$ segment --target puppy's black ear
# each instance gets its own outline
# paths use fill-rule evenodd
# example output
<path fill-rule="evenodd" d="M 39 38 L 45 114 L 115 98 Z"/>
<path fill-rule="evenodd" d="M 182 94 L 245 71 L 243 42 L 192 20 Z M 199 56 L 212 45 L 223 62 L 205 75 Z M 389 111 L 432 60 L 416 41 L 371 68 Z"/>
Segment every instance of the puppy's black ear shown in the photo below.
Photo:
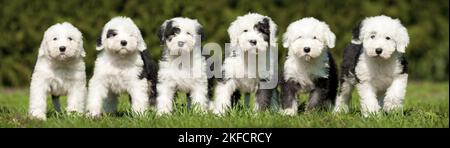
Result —
<path fill-rule="evenodd" d="M 103 38 L 102 40 L 103 32 L 103 28 L 96 40 L 96 49 L 98 50 L 102 50 L 103 48 L 103 42 L 102 44 Z"/>
<path fill-rule="evenodd" d="M 255 23 L 255 28 L 260 32 L 265 35 L 264 40 L 269 41 L 270 41 L 270 27 L 269 18 L 266 17 L 261 20 L 261 21 L 256 24 Z"/>
<path fill-rule="evenodd" d="M 206 37 L 204 32 L 204 28 L 201 26 L 200 25 L 197 29 L 197 34 L 200 35 L 202 42 L 204 41 Z"/>
<path fill-rule="evenodd" d="M 360 31 L 362 27 L 362 21 L 361 21 L 353 28 L 352 33 L 352 41 L 360 41 L 359 34 L 360 36 Z"/>
<path fill-rule="evenodd" d="M 270 35 L 270 30 L 269 19 L 267 18 L 265 18 L 257 24 L 257 27 L 260 32 L 267 35 Z"/>
<path fill-rule="evenodd" d="M 158 31 L 157 34 L 157 35 L 159 39 L 161 44 L 163 44 L 165 40 L 164 36 L 165 28 L 165 22 L 164 24 L 160 26 Z"/>

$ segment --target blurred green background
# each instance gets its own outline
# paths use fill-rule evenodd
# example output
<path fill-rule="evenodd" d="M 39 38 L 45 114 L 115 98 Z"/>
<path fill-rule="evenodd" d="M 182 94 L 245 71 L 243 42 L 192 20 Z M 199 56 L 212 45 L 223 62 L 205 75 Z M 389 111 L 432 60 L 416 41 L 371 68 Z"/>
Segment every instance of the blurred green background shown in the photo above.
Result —
<path fill-rule="evenodd" d="M 357 0 L 310 0 L 306 1 L 292 0 L 216 0 L 212 1 L 202 0 L 166 0 L 152 1 L 130 0 L 47 0 L 43 1 L 33 0 L 0 0 L 0 87 L 28 87 L 40 43 L 45 30 L 55 23 L 67 21 L 80 29 L 84 36 L 84 46 L 87 51 L 86 63 L 88 76 L 91 75 L 96 54 L 95 47 L 95 41 L 105 23 L 114 16 L 122 15 L 131 17 L 139 27 L 145 40 L 155 59 L 159 59 L 161 51 L 156 33 L 158 28 L 164 20 L 178 16 L 183 16 L 197 19 L 205 27 L 206 39 L 203 43 L 216 42 L 223 46 L 229 40 L 226 30 L 231 22 L 238 16 L 251 12 L 255 12 L 270 16 L 278 26 L 279 46 L 281 36 L 289 23 L 307 16 L 313 16 L 328 23 L 332 30 L 337 35 L 336 46 L 332 51 L 338 63 L 342 62 L 342 51 L 351 39 L 351 30 L 363 17 L 384 14 L 400 19 L 408 29 L 411 41 L 407 49 L 407 57 L 410 63 L 410 78 L 414 80 L 441 81 L 448 81 L 449 62 L 448 58 L 449 44 L 449 11 L 448 0 L 367 0 L 363 1 Z M 280 54 L 284 56 L 285 50 L 280 48 Z"/>

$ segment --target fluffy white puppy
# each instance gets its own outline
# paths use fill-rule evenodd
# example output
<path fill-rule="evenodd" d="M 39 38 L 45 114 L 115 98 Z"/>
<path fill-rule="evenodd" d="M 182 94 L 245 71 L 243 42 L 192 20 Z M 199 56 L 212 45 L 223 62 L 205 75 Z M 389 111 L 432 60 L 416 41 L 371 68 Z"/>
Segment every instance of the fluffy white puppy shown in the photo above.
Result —
<path fill-rule="evenodd" d="M 360 98 L 362 112 L 364 116 L 368 116 L 372 114 L 376 114 L 381 108 L 388 112 L 394 110 L 401 109 L 405 96 L 408 76 L 407 71 L 407 62 L 405 56 L 405 49 L 409 42 L 409 38 L 407 30 L 398 19 L 393 19 L 387 16 L 381 15 L 382 16 L 369 17 L 363 20 L 353 31 L 353 36 L 352 43 L 345 49 L 340 81 L 341 85 L 340 91 L 336 101 L 335 112 L 348 111 L 348 104 L 351 97 L 351 92 L 355 84 Z"/>
<path fill-rule="evenodd" d="M 68 96 L 68 103 L 66 110 L 70 112 L 77 112 L 82 113 L 84 110 L 84 102 L 86 91 L 86 83 L 85 64 L 83 60 L 85 53 L 83 45 L 82 33 L 70 23 L 65 22 L 56 24 L 47 29 L 45 33 L 38 52 L 38 56 L 31 81 L 30 92 L 29 115 L 36 118 L 42 119 L 46 119 L 47 95 L 51 93 L 56 111 L 60 111 L 59 96 L 64 95 Z"/>
<path fill-rule="evenodd" d="M 205 58 L 201 53 L 201 40 L 204 36 L 203 31 L 203 27 L 195 20 L 187 18 L 177 17 L 165 21 L 161 26 L 158 32 L 158 36 L 163 48 L 163 53 L 159 65 L 157 90 L 158 94 L 157 101 L 157 114 L 160 115 L 170 113 L 173 109 L 173 104 L 174 94 L 179 90 L 187 92 L 194 105 L 202 111 L 206 111 L 208 103 L 208 83 L 209 83 L 206 72 L 206 63 Z"/>
<path fill-rule="evenodd" d="M 157 67 L 153 60 L 151 60 L 144 41 L 139 29 L 130 18 L 124 17 L 115 17 L 108 22 L 104 27 L 101 35 L 97 41 L 97 50 L 101 51 L 96 59 L 94 73 L 89 82 L 89 91 L 87 103 L 88 115 L 94 117 L 101 115 L 103 105 L 106 112 L 112 112 L 116 111 L 117 101 L 117 97 L 119 93 L 126 92 L 130 94 L 132 111 L 136 113 L 141 114 L 148 109 L 150 98 L 148 97 L 154 96 L 155 92 L 156 77 Z"/>
<path fill-rule="evenodd" d="M 270 100 L 273 90 L 276 86 L 272 88 L 261 88 L 261 82 L 272 81 L 272 76 L 276 75 L 273 71 L 265 74 L 259 73 L 258 66 L 260 64 L 253 63 L 252 64 L 247 55 L 253 55 L 257 56 L 260 52 L 270 53 L 268 60 L 270 60 L 270 66 L 272 68 L 275 60 L 271 49 L 276 48 L 276 30 L 277 26 L 270 17 L 254 13 L 250 13 L 243 16 L 239 16 L 231 25 L 228 29 L 228 33 L 230 38 L 230 47 L 231 52 L 226 52 L 224 64 L 222 68 L 223 72 L 223 78 L 219 81 L 215 90 L 215 99 L 213 113 L 217 114 L 221 114 L 225 113 L 226 109 L 231 106 L 231 99 L 236 100 L 240 98 L 240 92 L 247 93 L 252 93 L 256 92 L 256 99 L 254 107 L 254 111 L 266 109 L 270 104 Z"/>
<path fill-rule="evenodd" d="M 337 71 L 334 59 L 328 49 L 335 47 L 335 36 L 327 24 L 311 17 L 295 21 L 289 25 L 286 32 L 283 37 L 283 46 L 289 49 L 284 66 L 282 84 L 282 93 L 281 93 L 283 114 L 292 115 L 297 114 L 297 98 L 300 90 L 309 93 L 309 99 L 306 110 L 310 110 L 322 106 L 334 103 L 336 97 L 336 93 L 338 85 Z"/>

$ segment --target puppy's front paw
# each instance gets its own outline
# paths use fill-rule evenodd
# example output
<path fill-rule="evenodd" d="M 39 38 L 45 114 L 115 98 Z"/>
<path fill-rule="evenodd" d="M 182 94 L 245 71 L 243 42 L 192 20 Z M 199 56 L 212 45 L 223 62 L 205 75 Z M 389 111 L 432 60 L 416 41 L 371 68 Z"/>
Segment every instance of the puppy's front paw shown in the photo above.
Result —
<path fill-rule="evenodd" d="M 281 110 L 281 114 L 287 116 L 294 116 L 298 113 L 297 112 L 295 109 L 291 108 L 289 108 Z"/>
<path fill-rule="evenodd" d="M 45 113 L 42 113 L 32 112 L 28 115 L 33 119 L 36 119 L 46 121 L 47 118 Z"/>

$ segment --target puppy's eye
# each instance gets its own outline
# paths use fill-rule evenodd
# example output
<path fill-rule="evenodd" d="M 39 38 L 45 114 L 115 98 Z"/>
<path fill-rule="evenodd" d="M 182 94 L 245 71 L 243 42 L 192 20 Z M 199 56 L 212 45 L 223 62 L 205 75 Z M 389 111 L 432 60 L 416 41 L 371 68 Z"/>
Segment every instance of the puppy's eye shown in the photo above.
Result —
<path fill-rule="evenodd" d="M 72 41 L 73 40 L 72 37 L 68 37 L 68 40 Z"/>
<path fill-rule="evenodd" d="M 375 35 L 371 35 L 370 38 L 373 39 L 375 38 Z"/>
<path fill-rule="evenodd" d="M 299 37 L 296 38 L 298 39 L 303 38 L 301 37 L 303 36 L 299 36 Z"/>
<path fill-rule="evenodd" d="M 244 32 L 248 32 L 247 28 L 245 31 L 244 29 Z"/>
<path fill-rule="evenodd" d="M 186 32 L 187 35 L 191 35 L 191 33 L 190 32 Z"/>
<path fill-rule="evenodd" d="M 386 40 L 390 40 L 391 38 L 390 37 L 386 37 Z"/>
<path fill-rule="evenodd" d="M 56 37 L 52 39 L 55 41 L 58 39 Z"/>
<path fill-rule="evenodd" d="M 313 39 L 317 39 L 316 35 L 315 37 L 314 35 Z"/>

